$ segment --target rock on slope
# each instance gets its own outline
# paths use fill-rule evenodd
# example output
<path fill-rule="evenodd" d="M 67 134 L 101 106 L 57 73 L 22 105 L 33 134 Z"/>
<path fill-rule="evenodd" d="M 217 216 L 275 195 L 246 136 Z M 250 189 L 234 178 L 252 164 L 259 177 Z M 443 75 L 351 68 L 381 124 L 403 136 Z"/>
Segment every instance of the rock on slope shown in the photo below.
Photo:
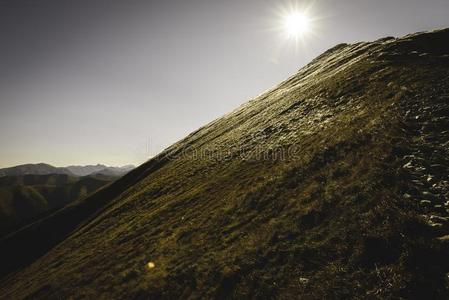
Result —
<path fill-rule="evenodd" d="M 28 238 L 49 233 L 51 237 L 27 252 L 29 261 L 49 250 L 42 257 L 4 278 L 0 286 L 0 294 L 4 299 L 31 298 L 166 298 L 338 298 L 354 297 L 401 298 L 447 298 L 448 246 L 444 235 L 449 233 L 447 219 L 448 176 L 449 70 L 449 29 L 411 35 L 398 39 L 388 38 L 369 43 L 341 44 L 324 53 L 289 79 L 230 113 L 194 132 L 159 155 L 93 196 L 18 233 L 21 243 L 13 235 L 1 243 L 2 258 L 18 245 L 25 245 Z M 63 224 L 60 231 L 53 233 L 51 224 Z"/>

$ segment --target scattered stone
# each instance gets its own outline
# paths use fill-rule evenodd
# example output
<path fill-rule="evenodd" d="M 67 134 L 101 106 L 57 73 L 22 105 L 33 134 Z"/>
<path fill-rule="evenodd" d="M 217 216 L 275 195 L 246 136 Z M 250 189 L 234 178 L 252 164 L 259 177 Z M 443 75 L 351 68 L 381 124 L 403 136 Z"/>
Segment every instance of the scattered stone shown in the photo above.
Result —
<path fill-rule="evenodd" d="M 437 239 L 441 241 L 448 242 L 449 242 L 449 235 L 445 235 L 445 236 L 438 237 Z"/>
<path fill-rule="evenodd" d="M 425 171 L 427 169 L 425 167 L 419 166 L 415 168 L 416 171 L 421 172 Z"/>
<path fill-rule="evenodd" d="M 435 215 L 431 215 L 429 219 L 430 219 L 431 222 L 440 223 L 444 223 L 448 221 L 449 219 L 449 218 L 445 217 L 443 217 Z"/>
<path fill-rule="evenodd" d="M 436 223 L 430 222 L 428 223 L 431 227 L 436 228 L 442 228 L 443 226 L 444 225 L 440 223 Z"/>
<path fill-rule="evenodd" d="M 406 169 L 412 169 L 413 167 L 412 162 L 411 161 L 403 165 L 403 168 Z"/>

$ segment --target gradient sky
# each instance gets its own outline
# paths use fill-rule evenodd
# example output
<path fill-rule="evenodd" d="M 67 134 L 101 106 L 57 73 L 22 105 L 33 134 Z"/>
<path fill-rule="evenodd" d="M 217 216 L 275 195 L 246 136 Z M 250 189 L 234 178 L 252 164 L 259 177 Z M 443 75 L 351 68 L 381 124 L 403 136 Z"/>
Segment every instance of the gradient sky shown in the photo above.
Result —
<path fill-rule="evenodd" d="M 368 41 L 387 36 L 400 36 L 412 32 L 449 27 L 449 0 L 352 0 L 298 1 L 299 5 L 311 7 L 309 13 L 314 19 L 314 32 L 299 47 L 276 28 L 292 1 L 232 0 L 176 0 L 172 1 L 126 0 L 0 0 L 0 168 L 18 164 L 44 162 L 58 166 L 101 163 L 110 165 L 139 164 L 192 131 L 227 112 L 290 76 L 317 55 L 336 44 L 343 42 Z"/>

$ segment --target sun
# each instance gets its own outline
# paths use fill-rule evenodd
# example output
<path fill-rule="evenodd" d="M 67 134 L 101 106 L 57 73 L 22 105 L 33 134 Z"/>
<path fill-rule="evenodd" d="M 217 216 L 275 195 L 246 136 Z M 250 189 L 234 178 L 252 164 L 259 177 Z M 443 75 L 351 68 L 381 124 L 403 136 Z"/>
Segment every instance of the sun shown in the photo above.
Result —
<path fill-rule="evenodd" d="M 310 30 L 310 25 L 311 21 L 307 14 L 303 12 L 292 12 L 284 16 L 283 22 L 283 26 L 288 38 L 295 38 L 302 37 L 307 34 Z"/>
<path fill-rule="evenodd" d="M 274 32 L 278 35 L 277 44 L 278 50 L 285 47 L 294 48 L 295 51 L 300 51 L 303 53 L 308 53 L 308 48 L 312 47 L 315 40 L 320 37 L 323 29 L 323 21 L 328 17 L 326 12 L 318 6 L 317 1 L 313 0 L 285 0 L 283 4 L 278 5 L 273 9 L 273 13 L 276 17 L 272 19 L 270 30 Z"/>

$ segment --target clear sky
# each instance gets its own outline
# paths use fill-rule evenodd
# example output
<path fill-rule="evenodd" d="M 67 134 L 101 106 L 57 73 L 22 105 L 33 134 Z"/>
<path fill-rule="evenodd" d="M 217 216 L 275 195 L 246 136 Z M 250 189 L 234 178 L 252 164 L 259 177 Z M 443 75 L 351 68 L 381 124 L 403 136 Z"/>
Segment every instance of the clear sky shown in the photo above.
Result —
<path fill-rule="evenodd" d="M 308 7 L 308 15 L 313 21 L 313 32 L 307 35 L 299 45 L 278 28 L 285 12 L 295 5 L 293 1 L 235 0 L 175 0 L 169 1 L 133 0 L 0 0 L 0 168 L 18 164 L 44 162 L 58 166 L 101 163 L 110 165 L 139 164 L 192 131 L 227 112 L 290 76 L 317 55 L 336 44 L 343 42 L 367 41 L 390 35 L 399 36 L 412 32 L 449 27 L 449 0 L 335 0 L 297 1 L 297 7 Z"/>

